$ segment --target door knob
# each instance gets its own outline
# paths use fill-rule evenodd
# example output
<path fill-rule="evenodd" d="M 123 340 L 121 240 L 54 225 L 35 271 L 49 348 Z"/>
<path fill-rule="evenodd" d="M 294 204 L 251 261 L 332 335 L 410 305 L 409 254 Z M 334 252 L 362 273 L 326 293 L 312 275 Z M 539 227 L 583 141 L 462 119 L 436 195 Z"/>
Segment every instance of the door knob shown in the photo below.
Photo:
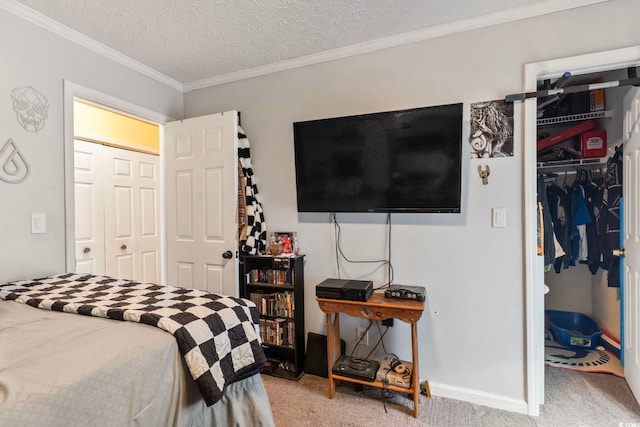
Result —
<path fill-rule="evenodd" d="M 624 258 L 626 254 L 625 248 L 621 248 L 623 249 L 614 249 L 613 251 L 613 255 L 615 256 L 622 257 Z"/>
<path fill-rule="evenodd" d="M 84 252 L 85 254 L 91 252 L 91 248 L 87 247 L 86 246 L 83 250 L 83 254 Z"/>
<path fill-rule="evenodd" d="M 127 248 L 126 244 L 122 244 L 120 248 L 122 250 L 126 250 Z"/>
<path fill-rule="evenodd" d="M 231 259 L 233 257 L 233 253 L 231 251 L 227 250 L 222 255 L 223 258 L 226 259 Z"/>

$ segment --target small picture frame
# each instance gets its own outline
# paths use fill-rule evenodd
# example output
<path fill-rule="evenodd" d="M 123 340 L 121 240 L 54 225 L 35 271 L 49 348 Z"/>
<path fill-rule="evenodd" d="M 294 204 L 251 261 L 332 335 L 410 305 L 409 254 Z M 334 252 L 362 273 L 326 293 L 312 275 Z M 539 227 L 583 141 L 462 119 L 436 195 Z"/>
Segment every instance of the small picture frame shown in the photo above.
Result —
<path fill-rule="evenodd" d="M 297 240 L 297 232 L 273 232 L 270 234 L 269 251 L 271 255 L 297 255 L 299 250 Z"/>

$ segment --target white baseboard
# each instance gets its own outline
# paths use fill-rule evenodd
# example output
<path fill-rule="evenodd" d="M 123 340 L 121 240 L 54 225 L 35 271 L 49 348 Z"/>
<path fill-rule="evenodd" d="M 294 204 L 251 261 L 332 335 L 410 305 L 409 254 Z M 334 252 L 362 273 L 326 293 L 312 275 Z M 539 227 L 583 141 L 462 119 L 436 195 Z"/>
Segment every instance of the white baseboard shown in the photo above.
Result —
<path fill-rule="evenodd" d="M 429 381 L 430 392 L 435 396 L 449 398 L 463 401 L 516 413 L 527 414 L 528 409 L 526 401 L 511 398 L 496 394 L 442 384 L 436 383 Z"/>

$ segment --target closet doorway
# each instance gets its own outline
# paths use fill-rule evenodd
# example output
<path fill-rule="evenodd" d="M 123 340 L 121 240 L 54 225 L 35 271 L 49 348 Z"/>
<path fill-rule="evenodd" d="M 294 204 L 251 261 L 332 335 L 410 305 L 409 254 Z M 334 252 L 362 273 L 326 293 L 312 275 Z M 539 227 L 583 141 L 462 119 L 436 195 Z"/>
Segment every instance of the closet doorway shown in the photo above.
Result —
<path fill-rule="evenodd" d="M 528 386 L 527 390 L 528 414 L 539 415 L 539 405 L 544 403 L 544 343 L 545 329 L 544 320 L 545 300 L 544 291 L 545 275 L 542 259 L 536 254 L 537 228 L 537 216 L 527 208 L 525 212 L 525 234 L 527 311 L 527 366 Z M 635 67 L 640 64 L 640 48 L 628 48 L 613 51 L 530 64 L 525 67 L 525 84 L 528 91 L 536 91 L 538 82 L 548 79 L 557 79 L 568 71 L 575 77 L 592 73 L 603 73 Z M 528 144 L 523 147 L 524 157 L 525 189 L 525 206 L 536 206 L 537 159 L 536 144 Z M 640 330 L 638 318 L 626 316 L 620 323 L 624 328 L 623 338 L 629 337 L 622 350 L 624 353 L 637 355 L 638 342 L 635 338 Z M 524 103 L 525 141 L 537 141 L 537 104 L 535 99 Z M 640 367 L 637 363 L 638 357 L 634 357 L 625 364 L 625 376 L 637 398 L 640 398 L 640 385 L 637 378 Z M 622 134 L 624 117 L 633 116 L 637 118 L 638 112 L 631 113 L 623 111 L 622 103 L 615 111 L 620 128 L 618 133 L 619 139 L 608 141 L 609 147 L 620 145 L 627 136 Z M 632 304 L 635 308 L 640 304 L 637 293 L 628 293 L 625 297 L 621 291 L 620 296 L 626 305 Z M 625 177 L 631 173 L 635 174 L 635 165 L 625 163 Z M 638 224 L 637 214 L 633 214 L 636 218 L 625 218 L 633 224 Z M 634 288 L 636 284 L 626 283 L 626 287 Z M 637 108 L 637 101 L 630 109 Z M 636 197 L 637 189 L 630 197 Z M 586 286 L 591 287 L 591 279 Z"/>
<path fill-rule="evenodd" d="M 76 205 L 76 166 L 87 168 L 86 157 L 84 167 L 80 158 L 77 166 L 75 149 L 76 139 L 74 118 L 75 114 L 75 101 L 80 100 L 88 104 L 101 107 L 107 110 L 157 126 L 159 139 L 154 143 L 160 147 L 159 154 L 164 146 L 163 135 L 163 124 L 171 120 L 169 117 L 92 89 L 64 80 L 64 149 L 65 171 L 65 247 L 66 271 L 72 272 L 79 268 L 92 268 L 88 265 L 76 267 L 76 260 L 83 260 L 76 253 L 85 254 L 85 247 L 80 242 L 76 243 L 76 216 L 83 216 L 82 208 Z M 159 189 L 155 195 L 158 212 L 156 225 L 158 239 L 153 244 L 153 251 L 158 252 L 157 269 L 155 273 L 147 272 L 149 276 L 153 274 L 157 275 L 157 282 L 161 284 L 165 283 L 166 266 L 164 222 L 164 194 L 162 181 L 163 173 L 160 166 L 154 171 L 158 175 Z M 116 160 L 115 168 L 126 175 L 126 171 L 134 168 L 133 164 Z M 150 150 L 138 145 L 128 143 L 129 153 L 141 154 Z M 95 141 L 102 138 L 84 129 L 79 136 L 86 140 Z M 115 246 L 116 253 L 126 253 L 131 246 L 125 242 L 118 242 L 119 246 Z M 126 188 L 120 192 L 120 199 L 127 204 L 130 199 L 125 196 L 127 184 L 121 186 L 122 182 L 115 182 L 116 187 Z M 100 222 L 94 224 L 86 224 L 85 237 L 89 228 L 100 228 Z M 142 175 L 150 175 L 150 170 L 147 166 L 143 166 Z M 118 141 L 106 139 L 107 145 L 117 145 Z M 121 228 L 118 233 L 126 234 L 126 228 Z M 127 262 L 125 257 L 120 266 L 125 267 Z M 84 142 L 94 147 L 99 144 Z M 104 218 L 104 205 L 100 209 Z M 88 254 L 95 252 L 92 247 Z M 150 201 L 148 195 L 143 197 Z M 100 234 L 92 230 L 91 233 Z M 115 137 L 115 139 L 128 139 Z M 94 250 L 100 252 L 99 248 Z M 126 248 L 122 249 L 123 244 Z"/>
<path fill-rule="evenodd" d="M 76 99 L 74 103 L 74 156 L 75 210 L 76 272 L 130 279 L 145 282 L 158 283 L 160 278 L 160 261 L 162 257 L 160 250 L 160 167 L 159 152 L 160 134 L 158 125 L 144 121 Z"/>
<path fill-rule="evenodd" d="M 157 198 L 160 211 L 157 225 L 160 237 L 160 275 L 159 284 L 169 284 L 233 296 L 238 296 L 238 262 L 237 258 L 238 232 L 237 198 L 238 192 L 238 111 L 231 111 L 177 121 L 172 118 L 65 80 L 64 86 L 65 231 L 66 271 L 71 272 L 76 270 L 76 213 L 75 199 L 74 100 L 80 99 L 159 126 L 160 134 L 160 189 Z M 210 250 L 210 243 L 216 244 L 212 259 L 204 259 L 199 255 Z M 220 162 L 203 164 L 198 160 L 220 156 Z M 185 163 L 197 163 L 195 170 Z M 182 163 L 179 169 L 170 165 L 178 163 Z"/>

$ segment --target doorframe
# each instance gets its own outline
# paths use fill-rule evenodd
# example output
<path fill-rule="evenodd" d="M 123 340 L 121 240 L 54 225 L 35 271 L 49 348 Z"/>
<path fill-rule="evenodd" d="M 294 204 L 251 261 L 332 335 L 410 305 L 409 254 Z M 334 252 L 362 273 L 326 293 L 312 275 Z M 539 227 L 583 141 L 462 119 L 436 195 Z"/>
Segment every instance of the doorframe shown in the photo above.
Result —
<path fill-rule="evenodd" d="M 525 289 L 526 299 L 525 307 L 526 329 L 526 378 L 527 414 L 537 417 L 540 413 L 540 405 L 544 403 L 544 280 L 542 264 L 537 253 L 537 161 L 536 144 L 527 142 L 537 140 L 536 115 L 536 98 L 531 98 L 524 101 L 523 160 L 524 188 L 523 206 L 524 214 Z M 560 77 L 565 71 L 580 74 L 624 68 L 640 64 L 640 46 L 630 47 L 527 64 L 524 67 L 524 91 L 529 92 L 537 91 L 537 82 L 541 79 Z"/>
<path fill-rule="evenodd" d="M 175 119 L 165 115 L 84 86 L 75 83 L 68 80 L 63 80 L 63 124 L 64 154 L 65 234 L 65 257 L 66 271 L 71 272 L 75 270 L 75 200 L 74 167 L 74 100 L 79 99 L 112 111 L 155 124 L 159 126 L 160 184 L 159 205 L 160 203 L 159 226 L 161 246 L 160 273 L 160 283 L 166 283 L 166 253 L 165 212 L 164 155 L 165 139 L 164 124 Z"/>

